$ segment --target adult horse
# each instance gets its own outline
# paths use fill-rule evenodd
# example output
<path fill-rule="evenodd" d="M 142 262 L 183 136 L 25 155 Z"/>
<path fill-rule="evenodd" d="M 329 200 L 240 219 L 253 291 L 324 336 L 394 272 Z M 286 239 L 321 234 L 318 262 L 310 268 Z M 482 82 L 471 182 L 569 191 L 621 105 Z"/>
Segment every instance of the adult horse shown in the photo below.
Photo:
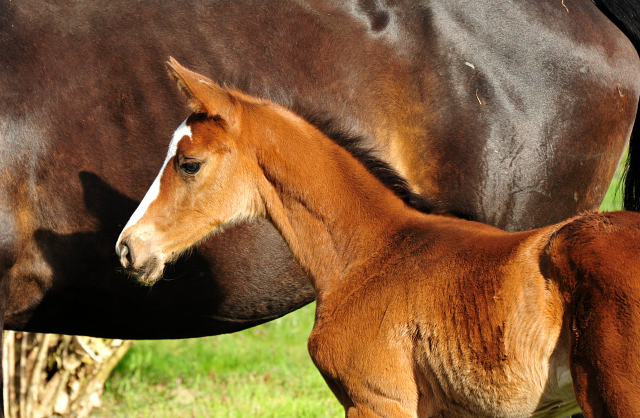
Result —
<path fill-rule="evenodd" d="M 147 286 L 159 280 L 167 264 L 206 237 L 237 221 L 260 217 L 273 223 L 306 273 L 317 294 L 315 322 L 308 344 L 310 355 L 330 388 L 344 407 L 347 418 L 562 417 L 581 408 L 587 418 L 640 416 L 640 250 L 640 214 L 632 212 L 583 214 L 557 224 L 530 231 L 509 233 L 487 225 L 440 214 L 422 213 L 407 205 L 411 192 L 387 189 L 371 172 L 383 168 L 386 181 L 398 176 L 381 162 L 367 164 L 288 109 L 239 92 L 222 89 L 206 77 L 189 71 L 172 60 L 169 68 L 194 112 L 176 129 L 161 171 L 115 243 L 122 265 Z"/>
<path fill-rule="evenodd" d="M 441 209 L 509 230 L 522 230 L 548 224 L 599 205 L 632 130 L 640 88 L 640 65 L 632 43 L 588 0 L 480 2 L 438 0 L 417 2 L 339 1 L 126 1 L 97 2 L 26 0 L 0 2 L 0 299 L 5 329 L 131 338 L 167 338 L 209 335 L 242 329 L 278 317 L 311 301 L 315 294 L 277 233 L 265 222 L 243 223 L 208 241 L 191 258 L 176 265 L 152 291 L 133 285 L 117 268 L 112 244 L 154 177 L 164 157 L 167 137 L 185 115 L 182 100 L 160 64 L 170 55 L 224 83 L 295 109 L 315 120 L 327 133 L 346 132 L 360 137 L 409 181 L 414 191 L 438 201 Z"/>

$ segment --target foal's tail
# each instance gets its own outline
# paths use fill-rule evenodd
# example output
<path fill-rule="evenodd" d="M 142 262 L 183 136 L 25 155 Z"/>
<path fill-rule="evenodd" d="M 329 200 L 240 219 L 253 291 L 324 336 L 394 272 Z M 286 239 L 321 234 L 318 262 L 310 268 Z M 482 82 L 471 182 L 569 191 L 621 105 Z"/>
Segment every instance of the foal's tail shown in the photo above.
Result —
<path fill-rule="evenodd" d="M 586 417 L 625 417 L 640 416 L 640 299 L 640 215 L 629 211 L 586 215 L 569 222 L 553 235 L 542 259 L 543 265 L 547 263 L 550 279 L 557 282 L 565 302 L 565 324 L 570 335 L 570 364 L 576 398 Z"/>
<path fill-rule="evenodd" d="M 629 39 L 640 54 L 640 1 L 636 0 L 592 0 L 595 4 Z M 625 170 L 625 180 L 624 209 L 640 212 L 640 113 L 637 113 L 630 139 L 628 153 L 628 158 Z"/>

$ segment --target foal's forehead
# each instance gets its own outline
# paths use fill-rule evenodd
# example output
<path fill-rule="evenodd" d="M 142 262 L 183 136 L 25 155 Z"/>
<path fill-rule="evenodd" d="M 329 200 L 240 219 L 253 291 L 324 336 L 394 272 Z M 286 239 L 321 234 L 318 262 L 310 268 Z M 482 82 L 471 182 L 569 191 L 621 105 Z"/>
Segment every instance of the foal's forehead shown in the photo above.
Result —
<path fill-rule="evenodd" d="M 173 137 L 175 144 L 176 151 L 181 152 L 201 147 L 206 147 L 212 141 L 220 137 L 219 133 L 223 131 L 219 124 L 213 119 L 200 114 L 191 114 L 176 131 Z"/>

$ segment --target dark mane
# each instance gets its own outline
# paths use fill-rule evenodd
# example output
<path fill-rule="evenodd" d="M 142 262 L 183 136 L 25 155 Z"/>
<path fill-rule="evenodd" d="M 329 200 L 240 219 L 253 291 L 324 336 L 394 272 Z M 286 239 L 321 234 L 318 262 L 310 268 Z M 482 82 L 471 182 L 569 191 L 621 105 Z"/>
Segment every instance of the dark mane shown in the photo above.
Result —
<path fill-rule="evenodd" d="M 338 128 L 336 123 L 331 119 L 318 114 L 312 114 L 308 112 L 301 112 L 296 109 L 294 111 L 330 138 L 336 143 L 345 149 L 365 166 L 369 172 L 377 178 L 397 196 L 403 200 L 407 205 L 424 213 L 438 213 L 442 212 L 441 205 L 434 199 L 414 193 L 408 181 L 403 177 L 392 167 L 387 163 L 374 155 L 374 149 L 363 145 L 365 141 L 361 136 L 351 135 Z"/>

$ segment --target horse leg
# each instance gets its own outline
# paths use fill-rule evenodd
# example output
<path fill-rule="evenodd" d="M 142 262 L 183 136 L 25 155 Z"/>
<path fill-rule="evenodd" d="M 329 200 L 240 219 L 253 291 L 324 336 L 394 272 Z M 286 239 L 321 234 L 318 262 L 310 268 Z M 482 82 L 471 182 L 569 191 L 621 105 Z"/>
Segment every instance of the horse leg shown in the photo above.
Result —
<path fill-rule="evenodd" d="M 576 398 L 586 417 L 623 417 L 640 416 L 640 362 L 637 357 L 640 350 L 640 313 L 639 298 L 629 301 L 627 292 L 617 292 L 613 294 L 606 289 L 594 284 L 577 291 L 576 300 L 572 303 L 570 324 L 572 335 L 570 360 Z M 609 282 L 613 282 L 617 277 L 609 276 Z"/>
<path fill-rule="evenodd" d="M 385 417 L 404 418 L 415 418 L 418 407 L 418 388 L 414 378 L 412 356 L 407 354 L 410 350 L 387 346 L 371 336 L 365 339 L 346 335 L 344 329 L 350 328 L 346 326 L 340 328 L 320 331 L 316 325 L 309 338 L 308 345 L 310 356 L 331 390 L 344 408 L 346 418 L 381 418 Z"/>
<path fill-rule="evenodd" d="M 4 374 L 3 363 L 4 350 L 3 343 L 4 316 L 8 295 L 8 280 L 6 272 L 7 268 L 4 260 L 0 259 L 0 418 L 4 418 L 5 414 L 4 407 L 4 383 L 11 384 L 11 382 L 4 382 L 3 379 Z"/>
<path fill-rule="evenodd" d="M 12 268 L 15 264 L 15 249 L 17 246 L 17 241 L 12 216 L 8 210 L 0 203 L 0 418 L 4 418 L 5 414 L 4 407 L 4 384 L 11 384 L 11 382 L 3 382 L 4 375 L 3 362 L 4 349 L 3 344 L 3 333 L 10 291 L 10 273 Z"/>
<path fill-rule="evenodd" d="M 396 418 L 408 417 L 415 417 L 415 412 L 403 405 L 396 399 L 392 399 L 381 395 L 384 391 L 384 384 L 380 381 L 375 381 L 377 390 L 371 391 L 363 390 L 366 385 L 358 384 L 354 385 L 352 380 L 349 389 L 339 382 L 322 371 L 321 373 L 325 381 L 335 396 L 345 409 L 345 418 L 373 418 L 392 417 Z M 398 396 L 397 386 L 394 391 L 389 390 L 389 393 L 393 393 Z M 410 395 L 403 398 L 407 399 L 412 397 Z"/>
<path fill-rule="evenodd" d="M 4 384 L 10 384 L 10 382 L 3 382 L 4 373 L 3 364 L 4 349 L 3 345 L 4 315 L 6 308 L 8 296 L 8 270 L 10 265 L 9 258 L 7 255 L 8 251 L 4 251 L 0 247 L 0 418 L 4 418 L 5 414 L 4 407 Z M 0 239 L 2 239 L 2 235 L 0 230 Z"/>
<path fill-rule="evenodd" d="M 4 357 L 4 350 L 3 331 L 2 333 L 3 328 L 4 320 L 0 320 L 0 414 L 0 418 L 4 418 L 5 414 L 4 407 L 5 403 L 4 394 L 4 385 L 5 383 L 3 379 L 4 373 L 3 365 L 3 361 L 1 361 Z M 6 382 L 6 384 L 11 384 L 11 382 Z M 4 317 L 1 314 L 0 317 Z M 4 312 L 4 310 L 1 311 Z"/>
<path fill-rule="evenodd" d="M 586 216 L 568 224 L 559 231 L 550 245 L 550 253 L 566 303 L 565 317 L 571 333 L 570 364 L 576 398 L 586 417 L 625 417 L 640 416 L 640 301 L 640 267 L 637 262 L 640 258 L 640 215 L 627 213 Z"/>

